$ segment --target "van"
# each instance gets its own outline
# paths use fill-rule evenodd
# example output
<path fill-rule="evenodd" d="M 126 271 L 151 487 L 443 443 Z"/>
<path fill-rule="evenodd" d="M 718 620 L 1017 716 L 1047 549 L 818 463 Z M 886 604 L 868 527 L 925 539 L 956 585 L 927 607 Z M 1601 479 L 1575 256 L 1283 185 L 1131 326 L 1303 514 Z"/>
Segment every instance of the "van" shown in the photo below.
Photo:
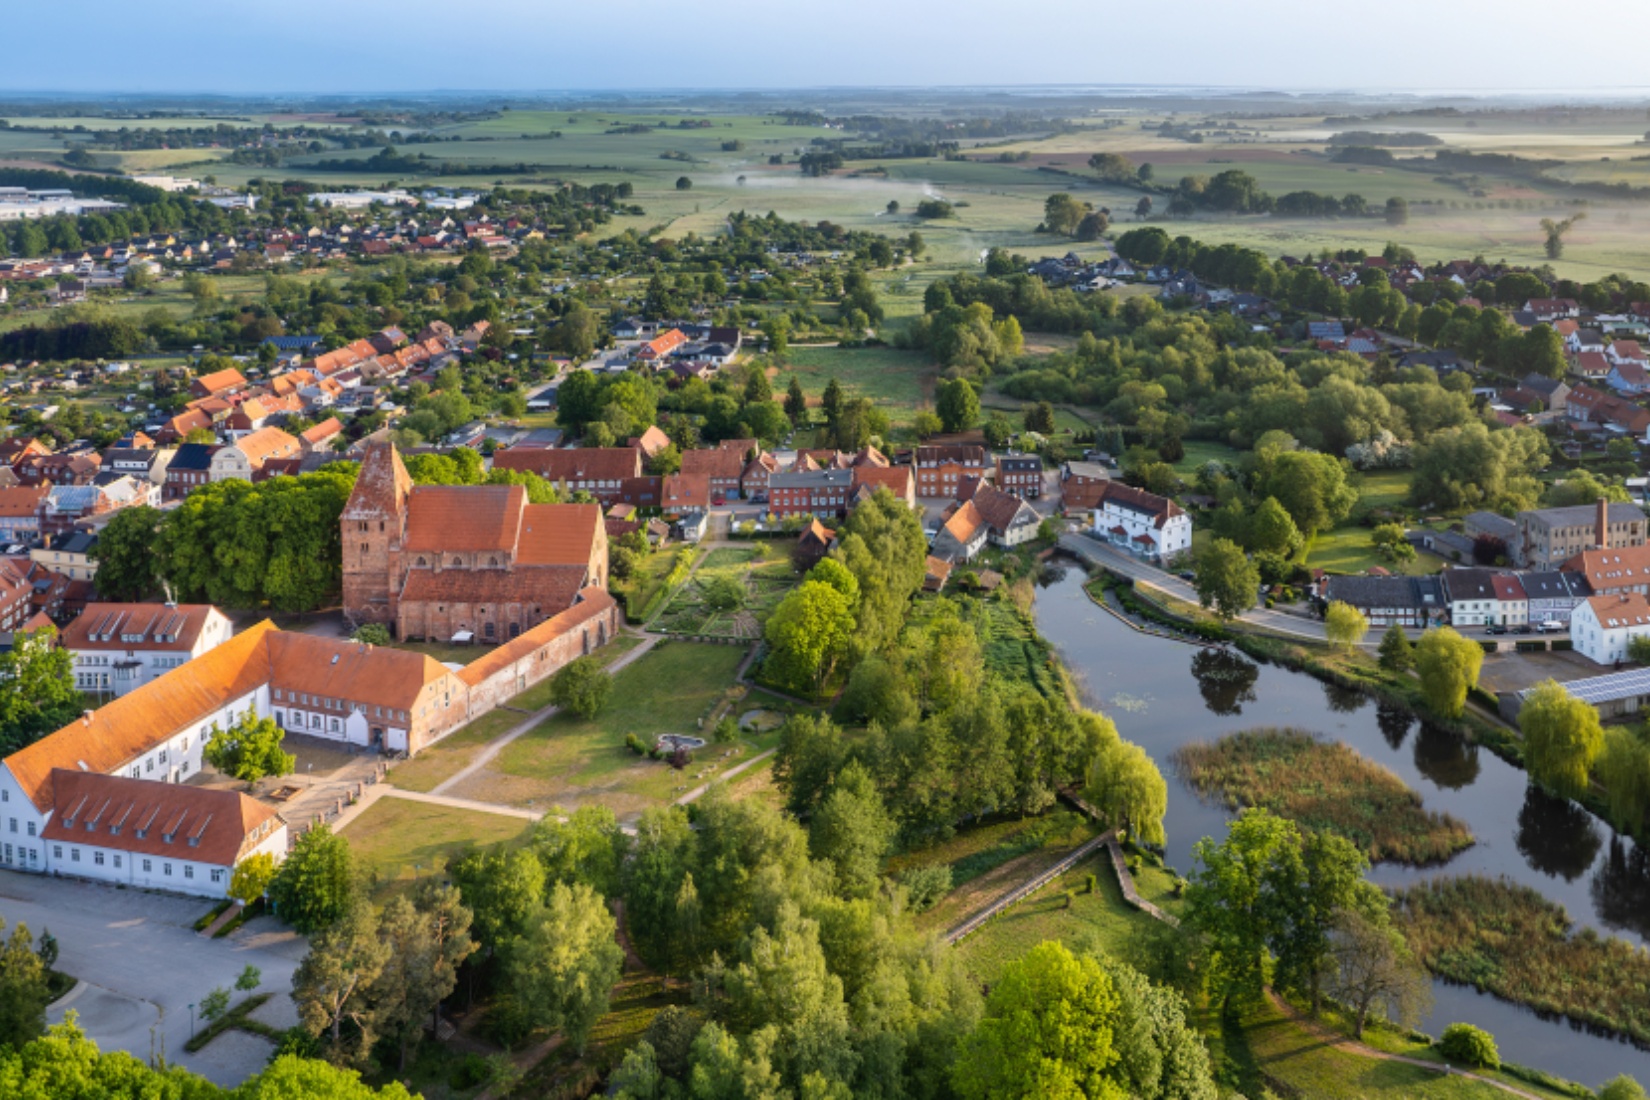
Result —
<path fill-rule="evenodd" d="M 1537 626 L 1537 631 L 1542 634 L 1557 633 L 1561 633 L 1565 631 L 1565 626 L 1562 622 L 1554 620 L 1547 620 L 1540 622 Z"/>

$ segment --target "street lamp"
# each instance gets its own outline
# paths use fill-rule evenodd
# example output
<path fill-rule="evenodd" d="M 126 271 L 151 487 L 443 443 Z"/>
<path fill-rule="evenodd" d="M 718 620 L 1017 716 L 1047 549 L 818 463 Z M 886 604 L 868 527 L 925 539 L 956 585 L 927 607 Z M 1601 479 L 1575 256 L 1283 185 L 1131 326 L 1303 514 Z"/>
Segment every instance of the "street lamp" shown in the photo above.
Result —
<path fill-rule="evenodd" d="M 195 1003 L 189 1003 L 188 1008 L 190 1013 L 191 1023 L 191 1039 L 193 1039 L 195 1035 L 194 1013 L 195 1007 Z"/>

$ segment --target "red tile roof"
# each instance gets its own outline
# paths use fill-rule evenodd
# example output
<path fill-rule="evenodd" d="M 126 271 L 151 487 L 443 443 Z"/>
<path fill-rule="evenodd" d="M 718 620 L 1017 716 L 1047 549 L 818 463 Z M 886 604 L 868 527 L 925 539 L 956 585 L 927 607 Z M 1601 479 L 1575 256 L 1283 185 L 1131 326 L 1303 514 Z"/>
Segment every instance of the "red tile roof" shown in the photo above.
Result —
<path fill-rule="evenodd" d="M 527 493 L 522 486 L 415 486 L 408 501 L 405 550 L 417 553 L 506 551 L 515 550 Z"/>
<path fill-rule="evenodd" d="M 553 482 L 586 481 L 614 481 L 641 476 L 642 469 L 641 452 L 631 447 L 566 449 L 512 448 L 496 452 L 493 457 L 494 468 L 532 472 Z"/>
<path fill-rule="evenodd" d="M 42 833 L 45 840 L 123 851 L 139 855 L 230 866 L 283 825 L 274 808 L 234 791 L 61 769 L 52 775 L 53 812 Z"/>

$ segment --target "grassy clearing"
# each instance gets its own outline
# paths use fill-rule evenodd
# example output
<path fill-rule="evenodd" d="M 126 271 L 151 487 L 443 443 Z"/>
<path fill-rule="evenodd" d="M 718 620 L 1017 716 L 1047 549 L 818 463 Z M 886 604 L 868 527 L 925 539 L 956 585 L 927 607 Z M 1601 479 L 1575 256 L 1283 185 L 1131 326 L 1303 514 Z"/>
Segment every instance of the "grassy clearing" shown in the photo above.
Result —
<path fill-rule="evenodd" d="M 784 540 L 778 544 L 768 544 L 760 556 L 755 545 L 717 548 L 702 561 L 693 578 L 673 593 L 668 603 L 652 622 L 651 628 L 661 632 L 692 636 L 753 640 L 760 635 L 762 624 L 799 580 L 790 561 L 795 540 Z M 745 603 L 732 611 L 712 610 L 704 601 L 706 587 L 716 580 L 733 580 L 745 589 Z"/>
<path fill-rule="evenodd" d="M 1008 910 L 957 945 L 971 973 L 981 982 L 993 982 L 1003 967 L 1041 942 L 1052 940 L 1085 947 L 1096 946 L 1117 958 L 1137 960 L 1143 939 L 1160 934 L 1163 926 L 1125 901 L 1107 855 L 1102 850 Z M 1143 864 L 1134 880 L 1143 897 L 1170 911 L 1177 909 L 1173 875 L 1154 865 Z M 1095 892 L 1087 893 L 1088 876 L 1094 875 Z M 1076 891 L 1070 906 L 1066 905 L 1066 891 Z"/>
<path fill-rule="evenodd" d="M 873 400 L 896 424 L 909 422 L 918 410 L 933 406 L 933 388 L 936 368 L 926 353 L 890 348 L 797 347 L 790 350 L 774 387 L 781 390 L 794 372 L 811 403 L 815 405 L 833 376 L 850 396 L 864 396 Z"/>
<path fill-rule="evenodd" d="M 1431 554 L 1421 554 L 1409 562 L 1393 563 L 1378 552 L 1370 543 L 1372 529 L 1358 524 L 1346 524 L 1315 535 L 1308 547 L 1305 563 L 1308 568 L 1325 570 L 1332 573 L 1354 574 L 1365 573 L 1378 566 L 1391 572 L 1415 576 L 1437 573 L 1441 562 Z"/>
<path fill-rule="evenodd" d="M 1267 1087 L 1280 1096 L 1355 1098 L 1416 1097 L 1431 1100 L 1505 1100 L 1508 1094 L 1489 1084 L 1444 1075 L 1444 1071 L 1376 1058 L 1342 1049 L 1265 1003 L 1244 1014 L 1240 1027 L 1224 1027 L 1218 1047 L 1239 1076 Z M 1539 1094 L 1543 1092 L 1519 1081 L 1518 1088 Z"/>
<path fill-rule="evenodd" d="M 1177 750 L 1173 759 L 1182 776 L 1202 795 L 1219 795 L 1229 807 L 1260 806 L 1300 823 L 1305 828 L 1329 830 L 1353 842 L 1373 861 L 1387 860 L 1415 864 L 1439 863 L 1474 843 L 1467 826 L 1448 815 L 1424 810 L 1420 796 L 1393 773 L 1341 743 L 1321 741 L 1304 731 L 1289 729 L 1258 729 L 1231 734 L 1214 742 L 1191 743 Z"/>
<path fill-rule="evenodd" d="M 629 635 L 618 635 L 591 655 L 601 667 L 609 667 L 642 644 L 642 638 Z M 519 710 L 535 711 L 550 705 L 551 677 L 510 699 L 506 705 Z"/>
<path fill-rule="evenodd" d="M 1544 1013 L 1556 1013 L 1627 1036 L 1641 1044 L 1650 1042 L 1650 952 L 1617 938 L 1602 936 L 1590 929 L 1575 930 L 1565 910 L 1533 890 L 1502 879 L 1469 876 L 1435 879 L 1397 894 L 1396 911 L 1411 946 L 1431 971 L 1451 981 L 1468 984 Z"/>
<path fill-rule="evenodd" d="M 1093 823 L 1077 814 L 1061 812 L 1021 821 L 995 823 L 966 830 L 942 844 L 904 855 L 891 862 L 891 872 L 928 864 L 942 864 L 952 867 L 953 889 L 944 899 L 917 919 L 920 926 L 940 930 L 950 928 L 1024 882 L 1045 871 L 1098 833 Z"/>
<path fill-rule="evenodd" d="M 669 988 L 663 979 L 641 970 L 628 970 L 612 992 L 608 1011 L 595 1024 L 582 1057 L 568 1044 L 562 1043 L 524 1077 L 514 1095 L 541 1096 L 587 1096 L 599 1091 L 600 1082 L 620 1063 L 626 1051 L 640 1041 L 657 1012 L 670 1005 L 685 1005 L 692 1001 L 687 987 Z"/>
<path fill-rule="evenodd" d="M 530 825 L 519 817 L 473 811 L 383 796 L 347 825 L 344 833 L 358 862 L 372 873 L 374 900 L 381 902 L 411 886 L 418 876 L 439 874 L 455 853 L 473 844 L 486 845 L 519 837 Z"/>
<path fill-rule="evenodd" d="M 493 710 L 419 752 L 417 756 L 393 766 L 388 777 L 396 787 L 419 792 L 428 792 L 464 768 L 481 748 L 523 720 L 523 716 L 508 710 Z"/>
<path fill-rule="evenodd" d="M 925 626 L 939 608 L 943 598 L 961 602 L 964 615 L 979 629 L 986 667 L 992 675 L 1021 683 L 1049 697 L 1058 695 L 1061 689 L 1053 654 L 1048 644 L 1037 632 L 1029 614 L 1021 611 L 1003 589 L 996 594 L 987 596 L 922 597 L 914 606 L 908 621 L 910 629 Z"/>
<path fill-rule="evenodd" d="M 426 655 L 443 664 L 467 665 L 491 652 L 494 646 L 437 642 L 424 642 L 399 641 L 390 643 L 394 647 L 408 650 Z"/>
<path fill-rule="evenodd" d="M 727 697 L 745 650 L 736 646 L 665 642 L 615 675 L 613 692 L 604 710 L 592 721 L 557 714 L 509 745 L 485 769 L 457 786 L 454 795 L 542 809 L 554 804 L 570 808 L 592 802 L 607 805 L 621 816 L 632 817 L 648 806 L 665 801 L 705 776 L 736 764 L 757 746 L 749 741 L 707 746 L 687 769 L 679 773 L 666 764 L 634 755 L 624 746 L 625 734 L 633 733 L 649 745 L 661 732 L 700 734 L 698 723 Z"/>
<path fill-rule="evenodd" d="M 1173 464 L 1175 471 L 1183 478 L 1189 479 L 1195 476 L 1199 468 L 1210 461 L 1218 461 L 1235 465 L 1243 453 L 1225 444 L 1200 440 L 1184 441 L 1184 453 L 1180 461 Z"/>

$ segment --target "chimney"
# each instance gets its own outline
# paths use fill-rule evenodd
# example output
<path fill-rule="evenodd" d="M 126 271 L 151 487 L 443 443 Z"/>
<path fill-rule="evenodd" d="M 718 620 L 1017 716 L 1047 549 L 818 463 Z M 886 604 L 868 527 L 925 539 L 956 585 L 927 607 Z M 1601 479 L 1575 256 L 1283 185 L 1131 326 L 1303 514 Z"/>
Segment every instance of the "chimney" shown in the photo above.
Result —
<path fill-rule="evenodd" d="M 1609 548 L 1608 521 L 1608 503 L 1603 497 L 1597 503 L 1596 538 L 1598 549 L 1605 550 Z"/>

